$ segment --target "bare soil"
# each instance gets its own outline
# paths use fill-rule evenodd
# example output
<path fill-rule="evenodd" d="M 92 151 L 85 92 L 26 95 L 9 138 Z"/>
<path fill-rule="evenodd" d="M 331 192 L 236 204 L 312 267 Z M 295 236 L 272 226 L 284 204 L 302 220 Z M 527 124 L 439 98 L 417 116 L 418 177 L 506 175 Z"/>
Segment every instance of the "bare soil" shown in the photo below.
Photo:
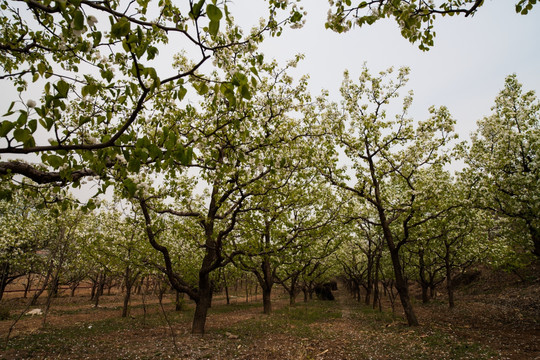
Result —
<path fill-rule="evenodd" d="M 179 313 L 174 311 L 171 294 L 165 297 L 161 308 L 155 296 L 135 297 L 131 304 L 130 317 L 121 320 L 121 296 L 104 296 L 99 307 L 94 309 L 87 296 L 65 297 L 55 299 L 45 325 L 42 316 L 23 316 L 13 329 L 6 347 L 5 339 L 17 311 L 23 310 L 23 299 L 8 299 L 3 306 L 11 306 L 12 318 L 0 322 L 0 359 L 269 359 L 510 359 L 521 360 L 540 359 L 540 284 L 538 280 L 525 283 L 515 280 L 506 280 L 503 290 L 493 280 L 502 281 L 497 274 L 494 279 L 487 277 L 479 280 L 472 286 L 460 288 L 456 295 L 456 308 L 448 309 L 443 294 L 426 305 L 416 300 L 415 309 L 422 325 L 415 328 L 407 327 L 401 313 L 391 314 L 389 301 L 383 302 L 383 313 L 354 301 L 343 288 L 335 292 L 336 302 L 312 301 L 291 306 L 278 288 L 273 302 L 274 312 L 271 316 L 262 314 L 262 302 L 259 297 L 251 297 L 249 304 L 239 297 L 230 305 L 225 305 L 223 297 L 216 297 L 207 321 L 207 333 L 202 337 L 189 334 L 194 305 L 188 303 L 187 310 Z"/>

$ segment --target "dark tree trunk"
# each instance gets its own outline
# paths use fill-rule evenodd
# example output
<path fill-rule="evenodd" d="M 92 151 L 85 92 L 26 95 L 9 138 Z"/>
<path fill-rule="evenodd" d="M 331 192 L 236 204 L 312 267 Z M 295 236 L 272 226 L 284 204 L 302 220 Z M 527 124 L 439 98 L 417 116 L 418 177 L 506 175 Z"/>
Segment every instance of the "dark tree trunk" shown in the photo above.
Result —
<path fill-rule="evenodd" d="M 412 305 L 410 298 L 407 280 L 405 279 L 399 255 L 399 249 L 395 246 L 392 233 L 383 210 L 380 209 L 379 212 L 383 229 L 383 233 L 389 249 L 393 266 L 396 286 L 405 315 L 409 326 L 418 326 L 419 324 Z"/>
<path fill-rule="evenodd" d="M 425 304 L 429 302 L 428 287 L 428 282 L 426 279 L 426 268 L 424 258 L 424 253 L 423 249 L 419 251 L 419 282 L 421 287 L 422 295 L 422 302 Z"/>
<path fill-rule="evenodd" d="M 294 306 L 296 303 L 296 294 L 293 292 L 289 292 L 289 305 Z"/>
<path fill-rule="evenodd" d="M 30 291 L 32 282 L 32 275 L 30 272 L 27 276 L 27 281 L 24 288 L 24 293 L 23 297 L 27 299 L 28 293 Z M 0 299 L 1 301 L 1 297 L 0 295 Z"/>
<path fill-rule="evenodd" d="M 531 222 L 527 222 L 527 224 L 532 241 L 534 246 L 533 253 L 535 255 L 540 258 L 540 230 L 534 226 L 533 226 Z"/>
<path fill-rule="evenodd" d="M 230 299 L 228 285 L 225 273 L 225 269 L 223 267 L 222 270 L 222 275 L 224 283 L 225 292 L 226 296 L 226 304 L 229 305 L 230 303 Z"/>
<path fill-rule="evenodd" d="M 452 280 L 451 270 L 450 253 L 450 249 L 448 244 L 446 247 L 445 262 L 446 274 L 447 288 L 448 298 L 449 308 L 453 308 L 455 305 L 454 300 L 454 296 Z"/>
<path fill-rule="evenodd" d="M 196 307 L 193 321 L 192 326 L 192 334 L 198 334 L 203 335 L 205 330 L 205 326 L 207 315 L 208 310 L 211 304 L 212 292 L 211 285 L 208 273 L 200 273 L 199 278 L 199 298 L 196 302 Z"/>
<path fill-rule="evenodd" d="M 8 262 L 6 262 L 2 264 L 2 271 L 0 275 L 0 300 L 2 300 L 5 289 L 7 285 L 9 273 L 9 269 L 10 267 Z"/>
<path fill-rule="evenodd" d="M 379 285 L 379 277 L 380 259 L 380 255 L 376 255 L 375 265 L 375 269 L 374 288 L 373 305 L 373 309 L 377 308 L 377 304 L 378 304 L 380 308 L 381 302 L 380 303 Z M 382 311 L 381 307 L 380 310 Z"/>
<path fill-rule="evenodd" d="M 51 295 L 56 298 L 57 296 L 58 298 L 59 284 L 59 276 L 55 276 L 52 281 L 52 285 L 50 289 Z"/>
<path fill-rule="evenodd" d="M 105 283 L 106 277 L 105 273 L 101 273 L 98 277 L 97 285 L 95 293 L 94 303 L 94 307 L 98 307 L 99 306 L 99 302 L 100 296 L 104 295 L 103 294 Z"/>
<path fill-rule="evenodd" d="M 370 246 L 367 256 L 368 257 L 367 272 L 367 286 L 365 287 L 366 291 L 364 303 L 366 304 L 364 305 L 370 305 L 371 295 L 373 287 L 373 280 L 372 276 L 373 268 L 373 255 L 371 249 L 371 242 L 369 246 Z"/>
<path fill-rule="evenodd" d="M 248 279 L 248 275 L 246 272 L 245 285 L 245 300 L 247 304 L 249 301 L 249 290 Z"/>
<path fill-rule="evenodd" d="M 126 269 L 124 277 L 125 289 L 124 301 L 123 304 L 122 317 L 127 317 L 129 309 L 129 304 L 131 296 L 131 293 L 133 282 L 131 278 L 131 270 L 129 266 L 127 266 Z"/>
<path fill-rule="evenodd" d="M 399 251 L 399 242 L 397 247 L 394 242 L 394 238 L 390 227 L 390 223 L 387 218 L 383 202 L 379 181 L 374 162 L 373 156 L 369 154 L 369 147 L 366 142 L 366 147 L 368 151 L 368 157 L 369 167 L 375 195 L 375 202 L 384 237 L 390 252 L 396 282 L 396 286 L 407 320 L 409 326 L 418 326 L 419 324 L 412 305 L 409 294 L 408 284 L 404 276 L 403 270 L 400 262 Z"/>
<path fill-rule="evenodd" d="M 266 287 L 268 288 L 263 288 L 263 310 L 264 314 L 270 314 L 272 311 L 271 292 L 271 286 L 270 288 Z"/>
<path fill-rule="evenodd" d="M 434 299 L 434 297 L 435 299 L 437 294 L 435 290 L 435 285 L 433 284 L 432 283 L 429 287 L 430 298 Z"/>
<path fill-rule="evenodd" d="M 181 299 L 184 299 L 179 295 L 181 295 L 180 291 L 176 290 L 176 296 L 175 307 L 175 311 L 181 311 L 182 309 Z"/>
<path fill-rule="evenodd" d="M 49 284 L 49 280 L 53 270 L 52 267 L 53 267 L 52 260 L 49 265 L 49 269 L 45 277 L 42 287 L 36 292 L 34 294 L 30 303 L 30 306 L 34 306 L 38 303 L 37 302 L 38 299 L 45 290 Z"/>
<path fill-rule="evenodd" d="M 412 305 L 410 298 L 407 280 L 405 279 L 399 257 L 398 250 L 393 247 L 389 245 L 391 257 L 393 265 L 395 278 L 396 282 L 396 287 L 409 326 L 418 326 L 419 324 Z"/>
<path fill-rule="evenodd" d="M 71 289 L 70 296 L 71 297 L 73 298 L 75 296 L 75 292 L 80 282 L 78 281 L 74 281 L 70 286 L 70 291 Z"/>
<path fill-rule="evenodd" d="M 263 310 L 264 314 L 269 314 L 272 312 L 271 293 L 274 282 L 270 260 L 268 257 L 265 257 L 261 265 L 262 274 L 262 278 L 258 277 L 263 293 Z"/>

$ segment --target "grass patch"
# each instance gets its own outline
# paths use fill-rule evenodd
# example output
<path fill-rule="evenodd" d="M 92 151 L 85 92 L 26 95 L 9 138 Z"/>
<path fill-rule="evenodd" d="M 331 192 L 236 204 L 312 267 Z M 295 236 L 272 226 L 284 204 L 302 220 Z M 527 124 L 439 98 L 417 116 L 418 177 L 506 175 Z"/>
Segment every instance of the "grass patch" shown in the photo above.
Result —
<path fill-rule="evenodd" d="M 469 341 L 464 341 L 460 340 L 454 336 L 440 331 L 428 331 L 430 332 L 419 336 L 420 340 L 417 347 L 417 351 L 413 358 L 430 360 L 435 353 L 444 353 L 452 359 L 476 359 L 480 360 L 485 359 L 491 359 L 497 355 L 497 353 L 487 347 L 477 343 Z M 427 348 L 431 350 L 428 355 L 425 350 Z M 418 335 L 420 331 L 415 332 Z"/>
<path fill-rule="evenodd" d="M 233 312 L 238 311 L 246 310 L 256 308 L 261 308 L 261 312 L 262 311 L 262 307 L 261 303 L 255 302 L 252 302 L 248 303 L 233 303 L 228 305 L 224 305 L 212 306 L 208 311 L 209 314 L 224 314 Z"/>
<path fill-rule="evenodd" d="M 40 354 L 55 355 L 61 355 L 69 353 L 74 349 L 84 347 L 85 352 L 92 343 L 97 343 L 105 337 L 115 338 L 115 333 L 145 329 L 149 329 L 166 325 L 162 312 L 154 312 L 149 314 L 123 318 L 119 317 L 98 320 L 65 327 L 60 327 L 47 325 L 38 332 L 32 334 L 13 337 L 8 344 L 7 349 L 11 349 L 30 357 L 35 356 L 39 357 Z M 167 316 L 170 322 L 175 323 L 191 320 L 193 313 L 179 312 L 167 312 Z"/>
<path fill-rule="evenodd" d="M 314 323 L 326 321 L 341 317 L 341 311 L 335 309 L 332 302 L 312 301 L 313 302 L 299 304 L 294 306 L 288 306 L 278 310 L 269 315 L 262 315 L 254 319 L 250 319 L 218 331 L 222 333 L 230 332 L 244 338 L 259 338 L 271 333 L 280 334 L 285 334 L 300 337 L 312 337 L 316 334 L 320 334 L 320 331 L 315 331 L 309 326 Z"/>

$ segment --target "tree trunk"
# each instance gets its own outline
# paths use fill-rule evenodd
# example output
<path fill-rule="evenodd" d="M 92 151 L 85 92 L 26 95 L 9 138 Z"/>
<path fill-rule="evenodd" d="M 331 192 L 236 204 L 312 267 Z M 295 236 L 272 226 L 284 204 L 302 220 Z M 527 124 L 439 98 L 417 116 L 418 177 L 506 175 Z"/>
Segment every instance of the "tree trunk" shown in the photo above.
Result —
<path fill-rule="evenodd" d="M 368 256 L 367 273 L 367 280 L 366 293 L 364 303 L 369 306 L 371 301 L 370 302 L 373 285 L 372 273 L 373 269 L 373 257 L 371 249 L 369 249 L 367 258 Z"/>
<path fill-rule="evenodd" d="M 226 304 L 229 305 L 230 303 L 230 299 L 228 285 L 225 273 L 225 269 L 223 267 L 222 270 L 222 275 L 224 283 L 225 292 L 226 296 Z"/>
<path fill-rule="evenodd" d="M 79 284 L 79 281 L 76 281 L 72 283 L 70 287 L 71 292 L 70 293 L 70 297 L 74 298 L 75 292 Z"/>
<path fill-rule="evenodd" d="M 454 300 L 453 284 L 452 283 L 451 271 L 450 252 L 449 245 L 447 245 L 446 248 L 445 260 L 446 276 L 447 288 L 448 298 L 449 308 L 454 308 L 455 305 Z"/>
<path fill-rule="evenodd" d="M 98 281 L 93 279 L 92 280 L 92 285 L 90 297 L 90 301 L 92 301 L 94 299 L 97 287 L 97 285 Z"/>
<path fill-rule="evenodd" d="M 396 286 L 405 315 L 409 326 L 418 326 L 419 324 L 412 305 L 409 294 L 408 283 L 404 276 L 399 254 L 399 249 L 395 246 L 392 233 L 383 210 L 379 208 L 379 213 L 383 229 L 383 233 L 389 249 L 393 266 Z"/>
<path fill-rule="evenodd" d="M 374 310 L 377 306 L 378 303 L 380 308 L 380 304 L 379 283 L 379 277 L 380 259 L 380 255 L 376 256 L 375 266 L 375 270 L 374 289 L 373 304 L 373 308 Z"/>
<path fill-rule="evenodd" d="M 290 306 L 294 306 L 296 303 L 296 296 L 294 292 L 295 291 L 291 291 L 290 293 L 289 291 L 289 304 Z"/>
<path fill-rule="evenodd" d="M 26 299 L 31 288 L 32 280 L 32 275 L 30 272 L 27 276 L 27 281 L 24 288 L 24 293 L 23 297 Z M 1 297 L 0 295 L 0 299 L 1 301 Z"/>
<path fill-rule="evenodd" d="M 396 288 L 398 292 L 403 309 L 409 326 L 418 326 L 419 324 L 416 316 L 410 299 L 408 285 L 406 280 L 404 276 L 397 249 L 389 246 L 393 265 L 395 278 L 396 282 Z"/>
<path fill-rule="evenodd" d="M 175 310 L 176 311 L 181 311 L 182 309 L 182 304 L 181 299 L 183 299 L 184 298 L 179 295 L 181 295 L 180 291 L 176 290 Z"/>
<path fill-rule="evenodd" d="M 271 287 L 266 287 L 262 289 L 263 295 L 263 310 L 264 314 L 269 314 L 272 312 L 271 293 Z"/>
<path fill-rule="evenodd" d="M 129 308 L 129 304 L 131 295 L 132 285 L 133 283 L 130 278 L 131 274 L 131 271 L 129 266 L 126 267 L 125 276 L 125 291 L 124 300 L 123 304 L 122 317 L 127 317 Z"/>
<path fill-rule="evenodd" d="M 425 271 L 426 273 L 426 268 L 424 260 L 424 251 L 420 249 L 419 254 L 419 276 L 420 280 L 419 282 L 421 287 L 422 295 L 422 302 L 425 304 L 429 302 L 428 289 L 428 283 L 426 280 L 426 276 Z"/>
<path fill-rule="evenodd" d="M 9 264 L 8 262 L 4 262 L 2 265 L 2 271 L 0 279 L 0 300 L 2 300 L 5 289 L 7 285 L 8 276 L 9 272 Z"/>
<path fill-rule="evenodd" d="M 540 230 L 535 227 L 529 222 L 527 222 L 527 224 L 532 240 L 534 246 L 533 253 L 535 255 L 540 258 Z"/>
<path fill-rule="evenodd" d="M 396 247 L 391 229 L 390 224 L 386 216 L 380 189 L 379 180 L 376 173 L 375 165 L 373 161 L 373 157 L 370 154 L 368 157 L 369 167 L 375 193 L 376 206 L 383 232 L 383 235 L 389 249 L 393 266 L 396 283 L 396 286 L 407 320 L 409 326 L 418 326 L 419 324 L 415 314 L 410 300 L 407 281 L 404 276 L 399 256 L 399 247 Z M 369 154 L 369 147 L 366 142 L 366 146 Z"/>
<path fill-rule="evenodd" d="M 207 315 L 208 310 L 210 306 L 212 294 L 211 283 L 210 284 L 209 274 L 205 273 L 199 273 L 199 297 L 196 302 L 196 307 L 193 321 L 192 326 L 192 334 L 198 334 L 203 335 L 205 330 L 205 326 Z"/>
<path fill-rule="evenodd" d="M 96 307 L 96 309 L 99 305 L 99 300 L 101 295 L 103 295 L 103 293 L 105 282 L 105 274 L 103 273 L 101 273 L 98 277 L 97 287 L 96 288 L 94 302 L 94 307 Z"/>

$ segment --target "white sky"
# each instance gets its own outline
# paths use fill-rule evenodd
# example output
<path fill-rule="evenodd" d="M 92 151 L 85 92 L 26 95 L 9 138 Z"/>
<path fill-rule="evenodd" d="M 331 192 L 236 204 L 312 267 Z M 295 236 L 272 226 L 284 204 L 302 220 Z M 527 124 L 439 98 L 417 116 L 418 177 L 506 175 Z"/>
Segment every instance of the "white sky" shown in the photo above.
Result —
<path fill-rule="evenodd" d="M 540 6 L 536 6 L 527 16 L 515 14 L 515 0 L 487 0 L 474 17 L 439 17 L 435 22 L 435 45 L 429 52 L 423 52 L 403 38 L 394 20 L 380 21 L 373 25 L 354 29 L 341 35 L 323 28 L 329 6 L 327 0 L 303 0 L 303 5 L 308 12 L 306 25 L 301 29 L 286 29 L 280 37 L 265 40 L 262 49 L 267 58 L 275 58 L 283 63 L 298 53 L 305 54 L 305 60 L 299 65 L 298 74 L 310 74 L 310 87 L 313 94 L 318 94 L 321 89 L 328 89 L 334 101 L 339 101 L 339 89 L 345 68 L 349 70 L 353 79 L 359 76 L 364 61 L 372 73 L 392 67 L 409 66 L 411 71 L 408 89 L 414 90 L 414 102 L 410 114 L 419 121 L 427 118 L 429 105 L 446 105 L 457 122 L 456 129 L 463 140 L 476 128 L 476 120 L 490 114 L 495 97 L 503 87 L 505 76 L 515 73 L 526 89 L 540 90 Z M 264 15 L 267 3 L 263 1 L 236 1 L 230 6 L 232 15 L 242 24 L 256 24 L 258 14 Z"/>

